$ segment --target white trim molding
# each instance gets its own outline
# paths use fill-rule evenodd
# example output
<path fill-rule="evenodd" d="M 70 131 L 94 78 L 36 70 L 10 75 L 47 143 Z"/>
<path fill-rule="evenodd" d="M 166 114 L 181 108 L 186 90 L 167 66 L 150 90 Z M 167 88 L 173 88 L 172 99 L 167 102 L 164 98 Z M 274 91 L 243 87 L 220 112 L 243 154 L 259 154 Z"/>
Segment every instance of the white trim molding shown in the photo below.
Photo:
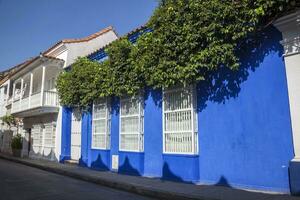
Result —
<path fill-rule="evenodd" d="M 92 123 L 92 138 L 91 142 L 92 146 L 92 149 L 101 149 L 105 150 L 110 149 L 110 135 L 111 125 L 110 104 L 108 98 L 102 98 L 97 100 L 93 102 Z"/>
<path fill-rule="evenodd" d="M 277 29 L 281 31 L 283 36 L 283 40 L 281 42 L 284 48 L 284 56 L 288 56 L 300 53 L 300 10 L 298 10 L 286 16 L 282 17 L 277 20 L 276 20 L 274 24 Z"/>

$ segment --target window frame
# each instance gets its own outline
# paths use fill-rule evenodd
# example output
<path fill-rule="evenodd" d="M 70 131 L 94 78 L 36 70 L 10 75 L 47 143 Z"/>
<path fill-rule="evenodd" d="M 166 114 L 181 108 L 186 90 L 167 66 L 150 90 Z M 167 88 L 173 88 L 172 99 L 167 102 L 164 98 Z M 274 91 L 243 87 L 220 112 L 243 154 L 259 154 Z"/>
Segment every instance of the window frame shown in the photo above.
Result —
<path fill-rule="evenodd" d="M 92 116 L 92 127 L 91 144 L 91 149 L 102 150 L 109 150 L 111 147 L 111 107 L 108 98 L 102 98 L 104 99 L 99 99 L 94 101 L 93 103 Z M 105 114 L 106 112 L 105 118 L 98 118 L 94 119 L 94 113 L 95 105 L 100 105 L 103 104 L 105 105 Z M 98 121 L 96 120 L 105 120 L 105 133 L 95 133 L 94 130 L 95 130 L 94 125 L 94 121 Z M 105 147 L 96 147 L 93 141 L 95 135 L 105 135 Z M 103 100 L 104 102 L 105 103 L 101 103 L 95 104 L 95 102 L 100 101 Z"/>
<path fill-rule="evenodd" d="M 140 153 L 144 152 L 144 99 L 142 94 L 137 95 L 132 97 L 126 97 L 120 98 L 120 102 L 119 121 L 119 151 L 126 152 L 135 152 Z M 138 127 L 139 131 L 138 132 L 138 139 L 139 137 L 138 144 L 138 149 L 134 150 L 124 149 L 121 148 L 121 136 L 124 135 L 130 135 L 129 133 L 123 132 L 122 134 L 122 118 L 129 118 L 131 117 L 138 117 L 138 123 L 139 121 Z M 139 110 L 138 114 L 137 114 L 131 115 L 133 114 L 127 115 L 122 115 L 122 103 L 125 101 L 132 100 L 136 98 L 137 100 L 139 105 L 138 106 Z"/>
<path fill-rule="evenodd" d="M 198 114 L 196 108 L 197 110 L 197 98 L 196 87 L 193 85 L 185 87 L 179 87 L 167 88 L 169 89 L 163 88 L 162 91 L 162 121 L 163 127 L 162 135 L 163 147 L 162 152 L 163 154 L 172 155 L 199 155 L 199 141 L 198 136 L 199 138 L 198 125 Z M 174 152 L 170 151 L 166 151 L 166 147 L 165 134 L 167 132 L 173 132 L 171 131 L 166 131 L 165 128 L 166 128 L 165 115 L 167 113 L 172 113 L 181 112 L 183 111 L 190 111 L 191 113 L 191 117 L 192 147 L 192 151 L 190 152 L 178 152 L 180 151 Z M 165 106 L 166 102 L 165 95 L 166 93 L 170 93 L 178 91 L 182 91 L 184 90 L 190 90 L 191 92 L 191 107 L 189 108 L 182 109 L 178 109 L 171 111 L 165 111 Z M 185 133 L 187 132 L 191 132 L 189 131 L 185 131 Z M 181 132 L 183 131 L 178 131 Z"/>

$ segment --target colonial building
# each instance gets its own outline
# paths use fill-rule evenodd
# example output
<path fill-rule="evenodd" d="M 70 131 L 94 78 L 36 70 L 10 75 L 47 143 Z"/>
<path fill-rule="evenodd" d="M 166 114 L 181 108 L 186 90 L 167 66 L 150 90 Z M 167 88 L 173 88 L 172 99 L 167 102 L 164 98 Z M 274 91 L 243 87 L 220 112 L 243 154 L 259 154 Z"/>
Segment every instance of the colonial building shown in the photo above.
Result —
<path fill-rule="evenodd" d="M 106 170 L 134 175 L 202 184 L 221 185 L 240 188 L 296 194 L 300 192 L 300 74 L 300 25 L 300 11 L 295 11 L 281 18 L 263 31 L 256 38 L 252 38 L 254 42 L 239 51 L 241 66 L 236 72 L 224 67 L 210 74 L 206 80 L 185 88 L 177 87 L 162 90 L 147 88 L 137 96 L 124 98 L 117 97 L 96 99 L 90 111 L 82 112 L 75 108 L 60 107 L 54 85 L 55 77 L 65 67 L 70 67 L 77 56 L 87 55 L 89 59 L 101 62 L 107 58 L 104 46 L 117 38 L 111 27 L 82 40 L 68 40 L 60 42 L 39 56 L 22 64 L 1 82 L 2 112 L 11 114 L 22 119 L 25 140 L 24 155 L 30 148 L 29 156 L 56 159 L 63 163 L 69 159 L 80 165 L 98 170 Z M 151 30 L 140 28 L 128 34 L 128 39 L 134 43 L 141 34 Z"/>
<path fill-rule="evenodd" d="M 111 26 L 83 39 L 69 39 L 60 41 L 50 48 L 36 57 L 28 60 L 12 69 L 1 82 L 0 91 L 1 97 L 1 116 L 9 114 L 20 120 L 20 126 L 17 130 L 14 126 L 15 135 L 17 131 L 24 136 L 22 155 L 34 158 L 41 158 L 53 160 L 58 160 L 61 148 L 61 110 L 58 97 L 55 86 L 55 81 L 58 74 L 67 66 L 73 63 L 76 58 L 80 56 L 85 56 L 118 38 Z M 3 126 L 2 133 L 2 142 L 1 140 L 2 151 L 9 152 L 10 148 L 10 140 L 13 133 Z"/>
<path fill-rule="evenodd" d="M 211 74 L 207 80 L 185 88 L 176 87 L 163 90 L 155 90 L 148 88 L 138 96 L 127 98 L 111 98 L 95 99 L 92 109 L 81 114 L 77 109 L 64 107 L 62 113 L 62 119 L 61 162 L 71 159 L 78 160 L 80 165 L 100 170 L 108 170 L 127 174 L 203 184 L 224 185 L 241 188 L 288 193 L 296 193 L 300 191 L 299 144 L 299 140 L 300 100 L 300 88 L 299 19 L 300 13 L 296 11 L 278 20 L 274 25 L 267 28 L 258 36 L 254 38 L 255 43 L 240 50 L 241 68 L 237 71 L 232 71 L 224 67 Z M 100 61 L 106 58 L 105 49 L 100 49 L 87 57 L 91 59 Z M 138 36 L 149 30 L 139 29 L 127 35 L 130 41 L 135 42 Z M 74 153 L 80 145 L 80 156 Z M 77 138 L 81 139 L 79 144 Z"/>

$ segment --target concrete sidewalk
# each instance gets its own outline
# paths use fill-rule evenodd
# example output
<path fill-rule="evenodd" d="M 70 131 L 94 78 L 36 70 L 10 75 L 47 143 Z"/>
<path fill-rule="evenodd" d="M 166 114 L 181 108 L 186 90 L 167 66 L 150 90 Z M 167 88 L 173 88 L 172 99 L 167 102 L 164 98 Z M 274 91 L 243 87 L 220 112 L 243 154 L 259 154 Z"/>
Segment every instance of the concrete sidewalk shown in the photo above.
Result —
<path fill-rule="evenodd" d="M 189 199 L 208 200 L 267 200 L 300 200 L 300 197 L 295 197 L 287 195 L 275 194 L 269 194 L 257 192 L 252 192 L 230 188 L 229 187 L 197 185 L 165 181 L 158 179 L 124 175 L 105 171 L 97 171 L 81 167 L 75 165 L 63 164 L 48 161 L 17 158 L 8 155 L 0 154 L 0 158 L 8 160 L 44 170 L 67 176 L 86 181 L 109 187 L 143 195 L 160 199 L 185 200 Z"/>

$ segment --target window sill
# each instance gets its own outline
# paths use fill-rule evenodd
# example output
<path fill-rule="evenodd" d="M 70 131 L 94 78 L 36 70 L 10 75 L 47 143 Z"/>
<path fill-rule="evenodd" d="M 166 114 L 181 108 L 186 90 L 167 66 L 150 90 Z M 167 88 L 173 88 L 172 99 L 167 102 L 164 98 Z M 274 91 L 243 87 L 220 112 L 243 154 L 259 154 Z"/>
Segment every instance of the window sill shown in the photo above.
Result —
<path fill-rule="evenodd" d="M 163 152 L 163 156 L 169 156 L 184 157 L 197 157 L 200 155 L 197 153 L 173 153 Z"/>
<path fill-rule="evenodd" d="M 119 150 L 120 153 L 133 153 L 144 154 L 144 151 L 139 151 L 125 150 Z"/>
<path fill-rule="evenodd" d="M 110 151 L 110 149 L 108 148 L 101 148 L 91 147 L 91 150 L 99 150 L 106 151 Z"/>

